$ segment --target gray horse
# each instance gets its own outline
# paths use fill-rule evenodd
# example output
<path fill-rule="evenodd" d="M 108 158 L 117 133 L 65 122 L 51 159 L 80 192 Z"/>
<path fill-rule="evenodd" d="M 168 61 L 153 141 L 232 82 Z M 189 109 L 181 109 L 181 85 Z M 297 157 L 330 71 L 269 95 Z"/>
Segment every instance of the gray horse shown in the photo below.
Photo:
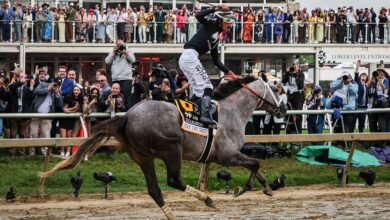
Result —
<path fill-rule="evenodd" d="M 145 177 L 149 194 L 162 210 L 168 219 L 175 219 L 174 215 L 163 199 L 158 183 L 154 165 L 154 159 L 159 158 L 165 163 L 167 171 L 167 181 L 169 186 L 186 192 L 205 202 L 207 206 L 214 207 L 212 199 L 203 192 L 183 183 L 181 176 L 181 166 L 182 160 L 197 161 L 202 154 L 207 138 L 196 134 L 185 132 L 181 129 L 181 119 L 178 109 L 171 103 L 160 101 L 145 101 L 136 105 L 123 116 L 105 120 L 94 128 L 92 137 L 84 142 L 76 153 L 66 160 L 59 163 L 51 170 L 40 174 L 41 177 L 47 177 L 60 170 L 72 168 L 79 164 L 85 156 L 93 153 L 104 141 L 113 136 L 118 139 L 122 147 L 141 168 Z M 251 76 L 247 76 L 225 83 L 221 83 L 215 90 L 213 94 L 214 99 L 219 101 L 220 108 L 218 126 L 218 130 L 214 138 L 212 149 L 206 162 L 213 162 L 226 166 L 243 166 L 251 171 L 249 180 L 239 194 L 252 189 L 254 179 L 257 178 L 263 186 L 265 194 L 272 195 L 265 179 L 258 172 L 260 163 L 255 159 L 242 154 L 240 150 L 244 143 L 244 127 L 255 109 L 262 109 L 282 118 L 286 112 L 286 106 L 281 102 L 273 89 L 262 80 Z"/>

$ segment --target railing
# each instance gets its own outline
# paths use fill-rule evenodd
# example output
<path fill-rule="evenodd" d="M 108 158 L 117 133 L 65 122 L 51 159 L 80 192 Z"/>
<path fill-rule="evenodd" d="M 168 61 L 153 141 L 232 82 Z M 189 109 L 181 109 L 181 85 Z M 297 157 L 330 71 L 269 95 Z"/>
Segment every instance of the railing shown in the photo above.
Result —
<path fill-rule="evenodd" d="M 122 116 L 126 114 L 125 112 L 121 112 L 117 113 L 114 112 L 110 113 L 92 113 L 86 116 L 81 113 L 21 113 L 0 113 L 0 118 L 79 118 L 85 135 L 88 133 L 85 124 L 84 117 L 105 118 L 113 117 L 118 116 Z M 286 115 L 325 115 L 327 123 L 327 128 L 329 129 L 329 133 L 332 134 L 333 132 L 331 116 L 334 112 L 334 109 L 326 109 L 324 110 L 288 110 Z M 340 110 L 341 115 L 348 114 L 365 114 L 382 113 L 386 113 L 390 112 L 390 108 L 376 108 L 372 109 L 360 110 L 348 111 Z M 268 114 L 264 111 L 255 111 L 252 115 L 265 115 Z"/>
<path fill-rule="evenodd" d="M 198 23 L 185 23 L 183 31 L 179 28 L 183 23 L 174 22 L 169 24 L 162 22 L 132 23 L 126 22 L 112 22 L 108 21 L 98 22 L 93 20 L 84 22 L 78 21 L 66 21 L 64 22 L 51 20 L 47 21 L 16 21 L 12 20 L 8 21 L 0 21 L 4 25 L 9 25 L 10 33 L 9 38 L 3 34 L 1 41 L 32 43 L 111 43 L 115 42 L 118 37 L 134 44 L 139 43 L 168 43 L 179 44 L 184 43 L 190 39 L 196 31 L 198 27 Z M 287 24 L 280 22 L 235 22 L 223 42 L 234 44 L 244 44 L 267 43 L 274 44 L 278 43 L 291 44 L 306 43 L 310 44 L 353 43 L 360 43 L 364 44 L 375 43 L 385 43 L 390 44 L 390 23 L 340 23 L 318 22 L 295 22 Z M 127 36 L 123 36 L 125 29 L 132 29 L 131 40 Z M 171 30 L 172 35 L 161 36 L 166 27 Z M 371 39 L 373 31 L 375 34 L 375 39 Z M 283 40 L 276 40 L 281 35 Z M 50 32 L 44 32 L 47 28 Z M 382 32 L 384 36 L 379 36 Z M 302 32 L 304 36 L 300 35 Z"/>
<path fill-rule="evenodd" d="M 359 134 L 352 133 L 336 134 L 317 134 L 303 135 L 299 134 L 279 135 L 245 135 L 245 142 L 278 142 L 292 142 L 297 141 L 301 142 L 326 141 L 333 141 L 337 140 L 342 141 L 353 141 L 352 146 L 343 176 L 343 186 L 346 182 L 346 172 L 349 168 L 351 159 L 353 155 L 356 143 L 356 141 L 363 140 L 367 141 L 372 140 L 389 140 L 389 132 L 381 132 L 377 133 Z M 48 147 L 43 165 L 43 171 L 46 171 L 49 163 L 52 147 L 75 145 L 79 145 L 83 143 L 87 137 L 86 135 L 85 138 L 66 138 L 54 139 L 50 138 L 32 139 L 6 139 L 0 140 L 0 148 L 19 147 L 31 147 L 44 146 Z M 0 118 L 69 118 L 78 117 L 80 120 L 85 134 L 87 134 L 82 113 L 51 113 L 47 114 L 35 113 L 1 113 Z M 207 189 L 207 176 L 209 168 L 209 164 L 203 164 L 198 184 L 201 190 Z M 328 115 L 334 111 L 332 110 L 294 110 L 286 112 L 289 114 L 324 114 Z M 377 113 L 390 112 L 390 108 L 384 109 L 373 109 L 354 111 L 342 111 L 341 114 L 360 113 Z M 86 117 L 111 117 L 115 115 L 107 113 L 92 113 Z M 39 191 L 41 195 L 44 194 L 44 186 L 46 178 L 40 178 Z M 119 143 L 114 139 L 110 139 L 108 144 L 112 145 L 116 145 Z M 265 111 L 257 111 L 253 114 L 265 114 Z M 119 113 L 116 115 L 123 115 L 126 113 Z"/>

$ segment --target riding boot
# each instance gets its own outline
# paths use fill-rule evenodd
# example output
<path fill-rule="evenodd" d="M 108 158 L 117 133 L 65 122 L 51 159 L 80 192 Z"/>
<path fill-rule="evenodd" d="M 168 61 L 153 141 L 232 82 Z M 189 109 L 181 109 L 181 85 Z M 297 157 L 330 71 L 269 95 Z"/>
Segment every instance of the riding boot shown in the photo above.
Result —
<path fill-rule="evenodd" d="M 215 121 L 212 119 L 209 113 L 211 106 L 211 97 L 206 95 L 204 95 L 202 99 L 201 106 L 201 114 L 200 121 L 205 124 L 208 125 L 216 125 Z"/>

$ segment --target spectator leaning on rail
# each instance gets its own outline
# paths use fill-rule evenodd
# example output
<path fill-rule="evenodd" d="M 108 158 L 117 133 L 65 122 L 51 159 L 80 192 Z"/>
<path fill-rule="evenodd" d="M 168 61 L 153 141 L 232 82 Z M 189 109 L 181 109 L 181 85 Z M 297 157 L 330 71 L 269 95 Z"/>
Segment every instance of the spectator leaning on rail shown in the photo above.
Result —
<path fill-rule="evenodd" d="M 109 53 L 105 60 L 106 64 L 111 65 L 111 73 L 112 83 L 119 83 L 121 91 L 120 92 L 124 95 L 124 99 L 126 110 L 130 108 L 130 101 L 132 82 L 132 66 L 131 64 L 135 62 L 135 58 L 134 53 L 127 49 L 127 48 L 123 41 L 124 40 L 116 40 L 116 45 L 113 49 L 113 51 Z"/>
<path fill-rule="evenodd" d="M 356 106 L 358 87 L 357 83 L 353 81 L 351 77 L 348 72 L 344 71 L 341 77 L 331 82 L 330 87 L 334 93 L 326 102 L 326 108 L 329 109 L 333 108 L 337 108 L 341 110 L 349 110 L 351 111 L 356 110 Z M 342 117 L 345 128 L 344 132 L 353 132 L 355 126 L 354 121 L 354 117 L 356 117 L 352 114 L 346 114 Z M 334 130 L 335 133 L 341 133 L 343 132 L 342 128 L 341 123 L 337 123 Z"/>
<path fill-rule="evenodd" d="M 126 110 L 126 108 L 124 104 L 125 100 L 124 101 L 124 96 L 121 92 L 120 94 L 120 84 L 118 83 L 113 83 L 112 85 L 111 94 L 108 95 L 104 100 L 104 106 L 105 112 L 125 112 Z"/>
<path fill-rule="evenodd" d="M 294 66 L 289 68 L 283 75 L 282 78 L 282 83 L 288 87 L 287 93 L 288 101 L 291 105 L 292 110 L 302 110 L 304 101 L 304 83 L 305 77 L 303 73 L 299 68 L 298 64 L 294 64 Z M 296 116 L 296 121 L 298 132 L 299 133 L 301 133 L 302 127 L 302 118 L 301 114 Z"/>
<path fill-rule="evenodd" d="M 33 92 L 32 113 L 50 113 L 55 112 L 56 108 L 62 108 L 63 102 L 62 97 L 59 91 L 59 87 L 55 82 L 49 83 L 46 82 L 46 76 L 44 71 L 40 71 L 38 77 L 38 84 Z M 30 133 L 30 138 L 50 138 L 50 132 L 52 125 L 52 120 L 50 119 L 36 118 L 32 118 L 30 122 L 30 127 L 29 125 Z M 46 155 L 47 147 L 43 147 L 41 150 L 42 154 Z"/>

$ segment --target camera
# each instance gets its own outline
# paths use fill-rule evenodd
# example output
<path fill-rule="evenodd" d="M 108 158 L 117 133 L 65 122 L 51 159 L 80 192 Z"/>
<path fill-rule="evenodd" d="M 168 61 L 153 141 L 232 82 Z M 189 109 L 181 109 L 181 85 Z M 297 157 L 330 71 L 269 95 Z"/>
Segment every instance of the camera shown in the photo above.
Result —
<path fill-rule="evenodd" d="M 118 98 L 118 95 L 113 95 L 111 96 L 113 100 L 114 99 Z"/>
<path fill-rule="evenodd" d="M 289 68 L 290 73 L 294 72 L 295 70 L 295 68 L 293 66 Z"/>
<path fill-rule="evenodd" d="M 123 44 L 122 44 L 118 46 L 115 52 L 117 54 L 119 54 L 117 55 L 124 53 L 122 52 L 126 50 L 126 46 Z"/>
<path fill-rule="evenodd" d="M 378 77 L 379 75 L 380 74 L 376 71 L 375 71 L 372 73 L 373 77 Z"/>
<path fill-rule="evenodd" d="M 316 95 L 318 95 L 320 91 L 321 90 L 315 90 L 314 93 Z"/>
<path fill-rule="evenodd" d="M 27 80 L 33 80 L 34 78 L 34 76 L 32 75 L 26 75 Z"/>
<path fill-rule="evenodd" d="M 342 76 L 343 81 L 349 80 L 348 79 L 348 75 L 343 75 L 345 76 Z"/>

